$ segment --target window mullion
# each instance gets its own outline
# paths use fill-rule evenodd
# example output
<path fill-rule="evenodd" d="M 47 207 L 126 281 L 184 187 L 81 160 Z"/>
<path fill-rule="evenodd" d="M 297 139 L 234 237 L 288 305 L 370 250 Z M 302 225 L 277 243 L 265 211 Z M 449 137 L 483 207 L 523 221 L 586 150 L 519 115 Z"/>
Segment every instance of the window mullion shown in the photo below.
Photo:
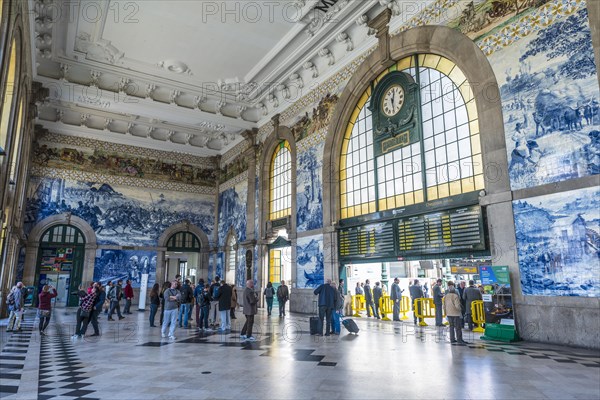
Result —
<path fill-rule="evenodd" d="M 426 176 L 427 166 L 425 160 L 424 133 L 422 128 L 419 143 L 420 147 L 421 167 L 421 175 L 423 195 L 424 202 L 428 202 L 428 194 Z M 421 89 L 420 71 L 418 55 L 414 55 L 415 69 L 415 74 L 418 91 L 418 100 L 422 109 Z M 435 132 L 432 132 L 432 138 L 434 141 L 434 153 L 435 151 Z M 436 130 L 434 129 L 436 128 L 432 125 L 432 129 Z M 433 124 L 433 116 L 432 118 L 432 122 Z M 422 121 L 418 122 L 422 124 Z M 423 112 L 421 108 L 421 113 Z"/>

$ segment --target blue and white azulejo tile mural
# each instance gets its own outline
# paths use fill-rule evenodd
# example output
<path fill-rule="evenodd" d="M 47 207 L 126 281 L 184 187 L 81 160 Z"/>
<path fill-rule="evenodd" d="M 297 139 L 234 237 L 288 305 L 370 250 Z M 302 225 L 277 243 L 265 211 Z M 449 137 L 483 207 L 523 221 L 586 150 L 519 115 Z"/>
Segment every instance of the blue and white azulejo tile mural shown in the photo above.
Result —
<path fill-rule="evenodd" d="M 490 62 L 495 71 L 501 94 L 511 186 L 514 190 L 596 174 L 600 173 L 600 95 L 587 11 L 584 7 L 577 12 L 515 42 L 490 56 Z"/>
<path fill-rule="evenodd" d="M 513 206 L 522 291 L 526 295 L 569 296 L 600 297 L 600 187 L 584 189 L 536 197 L 512 202 Z"/>
<path fill-rule="evenodd" d="M 247 207 L 247 198 L 248 186 L 246 180 L 224 191 L 219 194 L 218 238 L 219 246 L 224 246 L 228 232 L 232 226 L 236 236 L 237 243 L 246 240 L 246 231 L 247 217 L 246 213 Z"/>
<path fill-rule="evenodd" d="M 218 252 L 216 258 L 216 263 L 215 274 L 213 277 L 214 279 L 214 276 L 224 277 L 225 253 L 221 252 Z"/>
<path fill-rule="evenodd" d="M 296 243 L 297 251 L 296 255 L 297 275 L 297 288 L 315 288 L 324 282 L 324 267 L 323 238 L 322 234 L 313 236 L 298 238 Z"/>
<path fill-rule="evenodd" d="M 322 228 L 323 224 L 322 197 L 322 183 L 323 151 L 324 145 L 322 142 L 298 153 L 296 186 L 297 184 L 297 232 L 303 232 Z"/>
<path fill-rule="evenodd" d="M 34 225 L 49 216 L 68 212 L 86 221 L 95 231 L 98 244 L 106 244 L 126 246 L 157 246 L 157 240 L 168 227 L 186 220 L 197 226 L 211 239 L 214 226 L 214 203 L 213 196 L 179 192 L 137 188 L 125 186 L 110 185 L 105 183 L 70 181 L 57 178 L 46 178 L 32 177 L 30 183 L 30 194 L 27 200 L 26 232 L 30 232 Z"/>
<path fill-rule="evenodd" d="M 246 277 L 246 249 L 240 246 L 237 251 L 236 279 L 235 284 L 238 287 L 245 287 Z"/>
<path fill-rule="evenodd" d="M 99 281 L 104 285 L 109 281 L 123 280 L 123 288 L 127 279 L 131 280 L 133 288 L 139 288 L 141 284 L 142 274 L 148 274 L 148 287 L 152 287 L 156 280 L 157 251 L 131 250 L 111 250 L 103 249 L 97 251 L 94 269 L 94 281 Z"/>

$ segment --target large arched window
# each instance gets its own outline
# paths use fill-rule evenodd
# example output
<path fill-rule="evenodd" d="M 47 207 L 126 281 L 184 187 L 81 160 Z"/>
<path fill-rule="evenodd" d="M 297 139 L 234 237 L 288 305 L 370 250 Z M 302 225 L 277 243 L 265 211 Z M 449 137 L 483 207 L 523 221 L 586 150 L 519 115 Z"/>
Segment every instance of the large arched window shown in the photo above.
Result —
<path fill-rule="evenodd" d="M 477 110 L 471 87 L 462 71 L 449 59 L 433 54 L 421 54 L 402 59 L 379 76 L 360 98 L 350 118 L 342 146 L 340 162 L 340 195 L 342 219 L 417 204 L 484 189 L 482 160 Z M 401 71 L 411 74 L 420 89 L 422 124 L 422 137 L 420 141 L 374 158 L 373 145 L 372 116 L 367 106 L 373 88 L 388 72 Z"/>
<path fill-rule="evenodd" d="M 291 150 L 288 141 L 281 141 L 273 154 L 270 167 L 270 192 L 269 203 L 270 207 L 269 220 L 276 220 L 291 215 Z"/>
<path fill-rule="evenodd" d="M 5 152 L 6 150 L 9 133 L 9 124 L 11 115 L 13 114 L 12 109 L 14 95 L 16 91 L 17 75 L 17 45 L 16 40 L 13 39 L 11 46 L 10 58 L 9 61 L 7 79 L 2 95 L 2 103 L 0 121 L 0 146 Z"/>

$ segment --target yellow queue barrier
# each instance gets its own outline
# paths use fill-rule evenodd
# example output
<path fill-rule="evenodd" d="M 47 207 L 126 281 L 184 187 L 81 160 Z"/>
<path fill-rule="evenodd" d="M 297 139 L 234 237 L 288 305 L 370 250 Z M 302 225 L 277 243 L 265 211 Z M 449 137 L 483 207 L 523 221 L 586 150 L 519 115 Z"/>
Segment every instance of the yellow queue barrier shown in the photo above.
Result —
<path fill-rule="evenodd" d="M 358 294 L 360 295 L 353 295 L 352 298 L 352 307 L 354 311 L 353 317 L 361 317 L 360 312 L 362 311 L 366 311 L 366 304 L 365 300 L 364 295 Z"/>
<path fill-rule="evenodd" d="M 381 319 L 385 321 L 390 321 L 391 319 L 385 314 L 393 313 L 393 303 L 389 295 L 383 295 L 379 300 L 379 310 L 381 315 Z"/>
<path fill-rule="evenodd" d="M 401 296 L 400 307 L 400 313 L 403 315 L 399 318 L 402 320 L 406 320 L 408 319 L 407 312 L 411 311 L 410 308 L 410 301 L 409 297 L 405 296 Z"/>
<path fill-rule="evenodd" d="M 473 332 L 485 333 L 485 329 L 481 326 L 485 323 L 485 315 L 484 308 L 482 300 L 476 300 L 471 302 L 471 315 L 473 323 L 477 325 L 473 330 Z"/>
<path fill-rule="evenodd" d="M 414 312 L 417 318 L 419 318 L 419 326 L 429 326 L 424 320 L 426 318 L 435 318 L 435 306 L 433 302 L 433 299 L 429 298 L 418 298 L 414 300 Z"/>

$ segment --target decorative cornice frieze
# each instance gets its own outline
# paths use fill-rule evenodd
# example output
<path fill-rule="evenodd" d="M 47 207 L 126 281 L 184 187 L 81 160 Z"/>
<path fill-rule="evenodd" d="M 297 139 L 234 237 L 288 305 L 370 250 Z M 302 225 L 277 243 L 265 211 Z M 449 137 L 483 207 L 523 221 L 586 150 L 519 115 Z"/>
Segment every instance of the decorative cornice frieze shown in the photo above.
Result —
<path fill-rule="evenodd" d="M 336 40 L 338 43 L 342 43 L 346 45 L 346 52 L 350 52 L 354 50 L 354 45 L 352 40 L 350 36 L 345 32 L 341 32 L 336 36 Z"/>
<path fill-rule="evenodd" d="M 70 169 L 66 170 L 54 168 L 50 168 L 32 165 L 31 170 L 31 175 L 44 178 L 59 178 L 71 181 L 82 182 L 100 182 L 112 185 L 119 185 L 144 188 L 148 189 L 169 190 L 180 192 L 194 193 L 202 195 L 216 195 L 216 188 L 207 186 L 191 185 L 183 183 L 170 181 L 156 181 L 147 179 L 122 176 L 117 176 L 105 174 L 84 172 Z"/>
<path fill-rule="evenodd" d="M 323 48 L 318 52 L 319 56 L 320 56 L 326 59 L 327 61 L 328 66 L 331 66 L 335 64 L 335 58 L 332 52 L 327 48 Z"/>
<path fill-rule="evenodd" d="M 248 172 L 247 170 L 242 173 L 231 179 L 219 185 L 219 193 L 221 193 L 227 190 L 232 188 L 236 185 L 243 182 L 247 182 L 248 176 Z"/>
<path fill-rule="evenodd" d="M 246 139 L 233 147 L 223 155 L 220 159 L 219 168 L 223 168 L 223 167 L 231 162 L 239 155 L 245 152 L 249 145 Z"/>
<path fill-rule="evenodd" d="M 198 166 L 207 169 L 216 169 L 218 165 L 215 165 L 213 157 L 200 157 L 187 154 L 163 151 L 134 146 L 101 141 L 93 139 L 56 134 L 43 129 L 38 129 L 42 127 L 37 124 L 36 129 L 38 133 L 37 140 L 41 142 L 47 142 L 64 144 L 72 146 L 80 146 L 102 150 L 107 152 L 124 153 L 133 156 L 150 157 L 167 161 Z"/>

